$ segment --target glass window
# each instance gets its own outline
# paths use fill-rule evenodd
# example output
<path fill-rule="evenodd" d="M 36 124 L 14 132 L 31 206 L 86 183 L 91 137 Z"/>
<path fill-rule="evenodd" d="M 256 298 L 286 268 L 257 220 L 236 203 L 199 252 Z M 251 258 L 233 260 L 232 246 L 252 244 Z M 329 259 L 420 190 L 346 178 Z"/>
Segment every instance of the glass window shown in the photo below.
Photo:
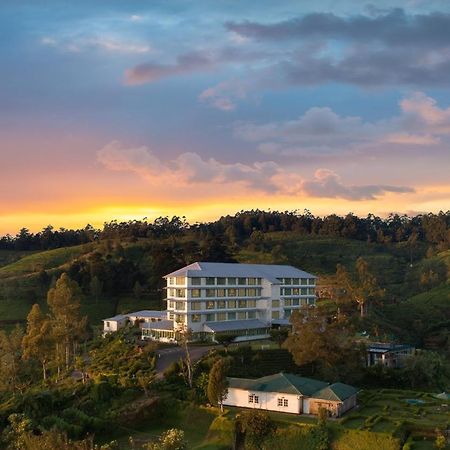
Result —
<path fill-rule="evenodd" d="M 192 277 L 191 280 L 191 285 L 195 285 L 196 286 L 201 285 L 201 277 Z"/>
<path fill-rule="evenodd" d="M 170 309 L 174 309 L 175 306 L 175 302 L 173 301 L 168 301 L 168 308 Z"/>
<path fill-rule="evenodd" d="M 295 295 L 299 295 L 300 293 L 300 292 L 299 288 L 293 288 L 292 290 L 292 294 Z"/>
<path fill-rule="evenodd" d="M 248 278 L 248 285 L 256 285 L 257 283 L 257 278 Z"/>
<path fill-rule="evenodd" d="M 292 284 L 292 279 L 290 278 L 284 278 L 284 284 L 288 285 Z"/>
<path fill-rule="evenodd" d="M 272 300 L 272 308 L 278 308 L 280 305 L 280 300 L 276 299 L 278 300 Z"/>
<path fill-rule="evenodd" d="M 207 301 L 206 304 L 206 309 L 215 309 L 215 302 L 213 301 Z"/>
<path fill-rule="evenodd" d="M 250 299 L 248 300 L 247 301 L 247 307 L 252 308 L 256 307 L 256 300 L 254 299 Z"/>
<path fill-rule="evenodd" d="M 295 299 L 293 299 L 293 306 L 299 306 L 299 299 L 297 298 Z"/>
<path fill-rule="evenodd" d="M 226 313 L 224 312 L 219 312 L 221 313 L 217 313 L 216 318 L 217 321 L 225 321 L 226 319 Z"/>
<path fill-rule="evenodd" d="M 186 289 L 176 289 L 176 297 L 185 297 L 186 291 Z"/>
<path fill-rule="evenodd" d="M 203 309 L 201 307 L 201 302 L 195 301 L 193 302 L 191 302 L 191 310 L 199 310 Z"/>
<path fill-rule="evenodd" d="M 290 288 L 284 288 L 284 295 L 291 295 L 292 293 L 292 289 Z"/>
<path fill-rule="evenodd" d="M 285 318 L 289 318 L 291 316 L 292 312 L 292 310 L 290 309 L 285 309 L 284 312 L 284 316 Z"/>
<path fill-rule="evenodd" d="M 293 278 L 292 280 L 292 284 L 295 285 L 299 285 L 300 279 L 298 278 Z"/>
<path fill-rule="evenodd" d="M 174 315 L 171 311 L 169 314 L 169 320 L 173 320 L 174 319 Z"/>
<path fill-rule="evenodd" d="M 255 395 L 254 398 L 254 403 L 257 404 L 259 403 L 259 396 Z"/>
<path fill-rule="evenodd" d="M 306 285 L 308 284 L 308 280 L 305 278 L 301 278 L 301 285 Z"/>
<path fill-rule="evenodd" d="M 237 290 L 235 289 L 227 289 L 227 296 L 230 297 L 235 297 L 237 294 Z"/>
<path fill-rule="evenodd" d="M 197 298 L 200 297 L 201 291 L 200 289 L 192 289 L 191 292 L 191 297 Z"/>
<path fill-rule="evenodd" d="M 246 285 L 246 278 L 241 277 L 239 278 L 238 279 L 238 285 Z"/>
<path fill-rule="evenodd" d="M 170 288 L 169 290 L 168 288 L 168 294 L 169 296 L 174 297 L 176 293 L 175 289 Z"/>
<path fill-rule="evenodd" d="M 217 289 L 217 297 L 225 297 L 225 289 Z"/>
<path fill-rule="evenodd" d="M 314 305 L 315 303 L 315 299 L 313 298 L 309 298 L 308 300 L 308 304 L 310 305 Z"/>
<path fill-rule="evenodd" d="M 254 288 L 251 288 L 247 289 L 247 296 L 254 297 L 258 294 L 256 294 L 256 289 Z"/>
<path fill-rule="evenodd" d="M 301 288 L 301 295 L 307 295 L 307 288 Z"/>
<path fill-rule="evenodd" d="M 245 320 L 246 318 L 246 312 L 238 312 L 237 315 L 237 319 L 240 320 Z"/>
<path fill-rule="evenodd" d="M 228 300 L 228 307 L 229 309 L 233 309 L 236 308 L 236 300 Z"/>
<path fill-rule="evenodd" d="M 213 314 L 209 313 L 211 314 L 206 314 L 206 321 L 215 321 L 215 314 Z"/>
<path fill-rule="evenodd" d="M 279 311 L 272 311 L 272 319 L 279 319 L 280 316 Z"/>
<path fill-rule="evenodd" d="M 283 405 L 284 407 L 288 407 L 288 399 L 283 399 Z"/>
<path fill-rule="evenodd" d="M 185 285 L 186 279 L 185 277 L 176 277 L 176 285 Z"/>
<path fill-rule="evenodd" d="M 247 314 L 247 318 L 250 319 L 255 319 L 256 317 L 256 311 L 249 311 Z"/>
<path fill-rule="evenodd" d="M 247 306 L 247 301 L 245 300 L 238 300 L 238 308 L 246 308 Z"/>
<path fill-rule="evenodd" d="M 218 277 L 217 280 L 217 285 L 225 285 L 226 283 L 226 278 L 222 277 Z"/>
<path fill-rule="evenodd" d="M 246 291 L 248 291 L 244 288 L 239 288 L 238 291 L 238 295 L 242 297 L 245 297 L 246 295 Z"/>
<path fill-rule="evenodd" d="M 277 401 L 277 406 L 282 407 L 283 405 L 283 400 L 282 398 L 278 398 Z"/>
<path fill-rule="evenodd" d="M 175 278 L 171 277 L 169 277 L 168 280 L 168 284 L 171 285 L 175 284 Z"/>
<path fill-rule="evenodd" d="M 213 277 L 207 277 L 206 280 L 206 285 L 215 285 L 215 278 Z"/>
<path fill-rule="evenodd" d="M 201 320 L 201 315 L 199 314 L 193 314 L 192 317 L 192 322 L 200 322 Z"/>
<path fill-rule="evenodd" d="M 214 289 L 207 289 L 205 290 L 206 292 L 206 297 L 215 297 L 216 295 L 216 290 Z"/>
<path fill-rule="evenodd" d="M 217 308 L 220 309 L 225 309 L 226 307 L 226 302 L 223 300 L 219 301 L 217 303 Z"/>
<path fill-rule="evenodd" d="M 310 295 L 314 295 L 315 293 L 315 288 L 308 288 L 308 294 Z"/>
<path fill-rule="evenodd" d="M 286 306 L 291 306 L 292 304 L 292 299 L 285 299 L 284 304 Z"/>
<path fill-rule="evenodd" d="M 308 284 L 311 285 L 315 285 L 315 279 L 313 278 L 309 278 L 308 280 Z"/>
<path fill-rule="evenodd" d="M 253 403 L 254 401 L 254 396 L 253 394 L 249 394 L 248 399 L 248 403 Z"/>
<path fill-rule="evenodd" d="M 229 312 L 228 315 L 228 320 L 236 320 L 236 313 L 234 312 Z"/>
<path fill-rule="evenodd" d="M 227 283 L 228 285 L 232 285 L 232 286 L 236 285 L 236 278 L 227 278 Z"/>
<path fill-rule="evenodd" d="M 185 302 L 181 302 L 177 301 L 175 306 L 176 306 L 177 311 L 178 310 L 185 310 L 185 306 L 186 304 Z"/>
<path fill-rule="evenodd" d="M 178 314 L 176 314 L 175 317 L 176 322 L 179 323 L 184 323 L 184 315 Z"/>

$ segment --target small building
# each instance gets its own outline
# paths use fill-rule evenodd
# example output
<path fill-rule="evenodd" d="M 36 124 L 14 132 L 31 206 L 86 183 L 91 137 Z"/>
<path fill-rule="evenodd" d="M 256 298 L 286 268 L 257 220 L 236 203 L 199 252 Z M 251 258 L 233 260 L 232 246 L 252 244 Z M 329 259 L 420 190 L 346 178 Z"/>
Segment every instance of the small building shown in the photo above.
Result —
<path fill-rule="evenodd" d="M 113 332 L 115 332 L 127 325 L 128 323 L 141 325 L 145 323 L 152 323 L 159 322 L 166 318 L 167 314 L 166 311 L 162 311 L 142 310 L 143 311 L 134 312 L 126 314 L 120 314 L 110 318 L 103 319 L 103 335 Z"/>
<path fill-rule="evenodd" d="M 321 381 L 289 374 L 280 373 L 256 379 L 228 378 L 229 384 L 227 396 L 224 401 L 224 405 L 266 410 L 296 414 L 318 414 L 319 408 L 325 408 L 331 417 L 338 417 L 357 405 L 357 389 L 349 385 L 338 383 L 331 384 Z"/>
<path fill-rule="evenodd" d="M 377 342 L 367 344 L 367 365 L 368 367 L 380 364 L 389 368 L 400 368 L 404 366 L 405 360 L 409 357 L 414 355 L 416 349 L 412 346 L 407 344 L 381 343 L 375 343 Z"/>

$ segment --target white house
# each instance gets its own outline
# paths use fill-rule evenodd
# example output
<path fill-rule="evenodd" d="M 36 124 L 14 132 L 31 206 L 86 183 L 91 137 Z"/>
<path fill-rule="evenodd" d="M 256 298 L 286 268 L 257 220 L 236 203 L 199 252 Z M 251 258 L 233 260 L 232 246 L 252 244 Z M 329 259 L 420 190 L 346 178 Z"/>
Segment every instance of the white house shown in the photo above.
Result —
<path fill-rule="evenodd" d="M 339 417 L 357 404 L 357 388 L 341 383 L 329 384 L 325 382 L 289 374 L 280 373 L 256 379 L 229 378 L 229 389 L 223 405 L 267 410 L 297 414 L 318 414 L 319 408 L 325 408 L 331 417 Z"/>
<path fill-rule="evenodd" d="M 168 312 L 164 311 L 159 311 L 144 310 L 125 314 L 120 314 L 110 318 L 104 319 L 103 322 L 104 327 L 103 330 L 103 335 L 116 331 L 128 324 L 138 324 L 159 322 L 166 318 Z"/>
<path fill-rule="evenodd" d="M 315 305 L 316 276 L 291 266 L 283 265 L 247 264 L 196 262 L 180 269 L 165 276 L 167 284 L 167 306 L 166 319 L 160 323 L 147 323 L 142 326 L 142 339 L 176 340 L 180 331 L 190 329 L 194 339 L 213 340 L 216 334 L 227 334 L 235 336 L 237 341 L 250 340 L 268 337 L 272 325 L 288 325 L 291 313 L 302 307 Z"/>

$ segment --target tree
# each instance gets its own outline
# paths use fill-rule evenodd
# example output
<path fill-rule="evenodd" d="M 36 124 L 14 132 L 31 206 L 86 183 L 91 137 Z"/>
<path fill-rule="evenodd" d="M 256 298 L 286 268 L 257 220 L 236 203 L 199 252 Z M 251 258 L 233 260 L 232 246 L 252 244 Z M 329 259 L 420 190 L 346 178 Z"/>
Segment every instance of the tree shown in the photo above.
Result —
<path fill-rule="evenodd" d="M 47 365 L 50 358 L 51 352 L 53 345 L 50 320 L 42 313 L 39 305 L 34 303 L 27 317 L 27 330 L 22 340 L 22 349 L 23 353 L 22 357 L 26 359 L 34 358 L 41 363 L 44 382 L 47 378 Z"/>
<path fill-rule="evenodd" d="M 262 445 L 266 439 L 272 435 L 276 430 L 276 425 L 269 416 L 267 412 L 258 410 L 249 410 L 251 411 L 246 411 L 240 414 L 237 418 L 240 428 L 245 435 L 245 447 L 249 449 L 254 449 L 258 450 L 262 448 Z"/>
<path fill-rule="evenodd" d="M 276 342 L 279 346 L 279 348 L 281 348 L 283 343 L 284 343 L 287 338 L 289 334 L 289 332 L 288 328 L 284 327 L 279 327 L 281 328 L 272 328 L 270 331 L 270 336 L 272 340 Z"/>
<path fill-rule="evenodd" d="M 186 368 L 186 375 L 185 377 L 189 388 L 193 388 L 193 372 L 192 363 L 189 350 L 188 343 L 192 338 L 192 334 L 191 330 L 185 327 L 180 331 L 180 339 L 181 345 L 184 349 L 185 357 L 181 368 Z"/>
<path fill-rule="evenodd" d="M 19 387 L 19 378 L 21 371 L 21 344 L 23 336 L 23 331 L 18 325 L 12 332 L 8 334 L 4 330 L 0 330 L 0 390 L 11 391 L 16 391 Z"/>
<path fill-rule="evenodd" d="M 102 293 L 103 289 L 103 282 L 99 280 L 100 279 L 96 276 L 95 276 L 91 279 L 90 284 L 90 292 L 91 294 L 94 298 L 96 302 L 97 303 Z"/>
<path fill-rule="evenodd" d="M 137 300 L 140 300 L 142 297 L 143 292 L 143 288 L 139 282 L 140 281 L 136 281 L 133 288 L 133 292 Z"/>
<path fill-rule="evenodd" d="M 219 405 L 222 411 L 223 409 L 223 401 L 226 397 L 228 390 L 228 382 L 226 376 L 226 372 L 227 368 L 224 359 L 220 358 L 213 365 L 209 373 L 209 378 L 208 382 L 207 395 L 210 402 L 214 405 Z"/>
<path fill-rule="evenodd" d="M 162 434 L 159 439 L 157 443 L 150 443 L 143 447 L 144 449 L 151 450 L 187 450 L 187 443 L 185 439 L 183 430 L 175 429 L 170 429 Z"/>
<path fill-rule="evenodd" d="M 219 335 L 215 335 L 215 341 L 219 344 L 223 345 L 224 346 L 226 354 L 228 351 L 228 346 L 236 340 L 237 335 L 229 334 L 217 334 Z"/>
<path fill-rule="evenodd" d="M 76 353 L 76 348 L 78 343 L 85 333 L 87 318 L 81 316 L 80 309 L 81 305 L 80 302 L 81 292 L 77 283 L 69 278 L 67 274 L 63 273 L 56 283 L 55 287 L 50 289 L 48 293 L 47 300 L 51 314 L 51 318 L 52 332 L 55 344 L 55 348 L 56 364 L 59 372 L 64 361 L 66 369 L 68 369 Z"/>

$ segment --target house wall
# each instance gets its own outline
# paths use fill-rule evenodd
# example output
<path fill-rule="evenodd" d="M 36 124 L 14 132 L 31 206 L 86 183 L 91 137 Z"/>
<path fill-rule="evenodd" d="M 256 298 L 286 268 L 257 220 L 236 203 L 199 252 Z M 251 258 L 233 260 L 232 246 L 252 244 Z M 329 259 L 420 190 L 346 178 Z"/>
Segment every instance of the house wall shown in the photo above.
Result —
<path fill-rule="evenodd" d="M 298 414 L 301 412 L 301 396 L 296 395 L 273 392 L 250 391 L 248 390 L 233 388 L 229 388 L 228 391 L 227 397 L 224 401 L 224 405 L 267 410 Z M 255 402 L 255 397 L 253 402 L 249 402 L 249 396 L 253 395 L 258 397 L 258 403 Z M 283 406 L 278 406 L 278 399 L 283 399 Z M 288 405 L 284 407 L 284 400 L 287 400 Z"/>
<path fill-rule="evenodd" d="M 314 414 L 317 415 L 320 408 L 324 408 L 328 410 L 330 415 L 334 417 L 339 417 L 347 411 L 351 409 L 356 406 L 357 400 L 356 395 L 350 397 L 343 402 L 318 399 L 311 398 L 309 404 L 310 402 L 310 414 Z"/>
<path fill-rule="evenodd" d="M 112 332 L 116 331 L 121 328 L 126 324 L 127 320 L 126 318 L 123 319 L 118 321 L 116 320 L 108 321 L 104 321 L 104 332 Z"/>

